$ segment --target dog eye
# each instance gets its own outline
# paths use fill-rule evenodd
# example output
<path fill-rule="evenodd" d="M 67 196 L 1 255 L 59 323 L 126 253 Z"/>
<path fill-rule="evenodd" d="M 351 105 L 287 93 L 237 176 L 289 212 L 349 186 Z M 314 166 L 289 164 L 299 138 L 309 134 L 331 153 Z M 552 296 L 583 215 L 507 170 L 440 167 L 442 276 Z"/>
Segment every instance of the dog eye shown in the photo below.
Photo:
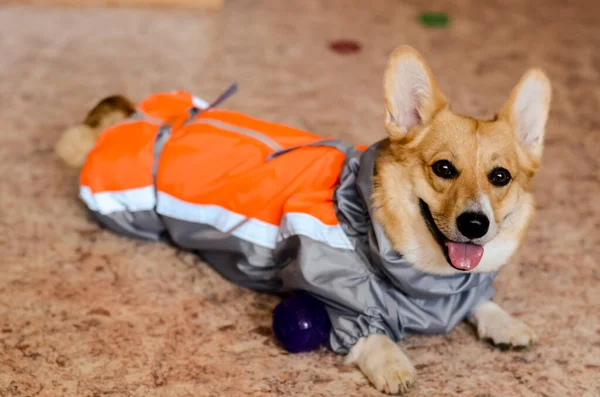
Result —
<path fill-rule="evenodd" d="M 445 160 L 441 160 L 434 163 L 432 167 L 433 172 L 438 176 L 445 179 L 452 179 L 458 177 L 458 172 L 454 166 L 449 161 Z"/>
<path fill-rule="evenodd" d="M 509 183 L 511 179 L 511 175 L 509 171 L 503 168 L 495 168 L 489 173 L 488 178 L 491 183 L 495 186 L 501 187 L 505 186 Z"/>

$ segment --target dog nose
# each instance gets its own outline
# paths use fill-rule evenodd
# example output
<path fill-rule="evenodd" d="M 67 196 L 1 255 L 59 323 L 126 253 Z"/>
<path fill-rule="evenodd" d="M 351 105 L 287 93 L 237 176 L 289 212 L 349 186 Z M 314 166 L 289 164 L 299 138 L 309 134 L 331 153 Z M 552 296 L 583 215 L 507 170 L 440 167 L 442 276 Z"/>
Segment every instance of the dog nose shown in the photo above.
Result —
<path fill-rule="evenodd" d="M 466 212 L 457 217 L 457 227 L 461 234 L 470 239 L 474 239 L 479 238 L 485 236 L 489 228 L 490 223 L 488 218 L 484 214 L 476 212 Z"/>

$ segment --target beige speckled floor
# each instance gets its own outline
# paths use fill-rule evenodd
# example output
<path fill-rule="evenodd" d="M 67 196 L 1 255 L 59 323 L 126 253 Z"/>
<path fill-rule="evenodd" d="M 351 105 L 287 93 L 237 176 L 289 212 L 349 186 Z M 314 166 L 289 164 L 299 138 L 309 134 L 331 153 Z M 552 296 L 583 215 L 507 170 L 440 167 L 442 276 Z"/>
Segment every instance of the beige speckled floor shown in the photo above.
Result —
<path fill-rule="evenodd" d="M 409 43 L 423 52 L 457 110 L 480 116 L 493 114 L 527 66 L 538 65 L 546 68 L 555 85 L 555 100 L 549 127 L 545 164 L 535 183 L 539 211 L 521 256 L 506 268 L 497 282 L 501 304 L 539 330 L 540 344 L 529 351 L 503 353 L 475 340 L 473 331 L 464 324 L 447 336 L 410 338 L 403 344 L 419 370 L 419 383 L 410 396 L 567 396 L 600 397 L 600 115 L 600 3 L 583 0 L 566 1 L 468 0 L 459 1 L 231 0 L 222 12 L 38 8 L 0 5 L 0 396 L 336 396 L 378 396 L 358 371 L 340 366 L 340 358 L 326 352 L 291 357 L 274 345 L 269 329 L 270 311 L 277 301 L 227 284 L 193 256 L 162 245 L 130 240 L 102 231 L 88 219 L 76 196 L 76 173 L 63 167 L 52 155 L 52 145 L 62 130 L 78 120 L 100 97 L 117 92 L 138 98 L 157 90 L 185 88 L 211 100 L 234 79 L 242 88 L 225 106 L 253 115 L 362 143 L 370 143 L 383 136 L 380 82 L 386 55 L 398 44 Z M 448 30 L 427 30 L 416 23 L 417 12 L 430 6 L 448 10 L 454 21 Z M 364 47 L 359 54 L 340 56 L 327 49 L 328 41 L 343 38 L 359 40 Z"/>

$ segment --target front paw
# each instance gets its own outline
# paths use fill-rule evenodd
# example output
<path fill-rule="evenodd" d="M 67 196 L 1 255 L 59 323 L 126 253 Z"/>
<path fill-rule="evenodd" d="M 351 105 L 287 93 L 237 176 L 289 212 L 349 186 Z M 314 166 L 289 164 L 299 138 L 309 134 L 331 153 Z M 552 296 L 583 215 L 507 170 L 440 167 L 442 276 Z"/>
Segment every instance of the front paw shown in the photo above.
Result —
<path fill-rule="evenodd" d="M 408 391 L 414 383 L 416 379 L 416 372 L 411 362 L 397 345 L 384 335 L 372 335 L 360 341 L 353 349 L 349 357 L 350 361 L 356 363 L 368 379 L 379 391 L 390 394 L 402 394 Z"/>
<path fill-rule="evenodd" d="M 526 347 L 537 341 L 537 337 L 535 333 L 531 328 L 521 321 L 513 317 L 494 304 L 494 306 L 489 306 L 478 311 L 476 321 L 477 330 L 480 339 L 489 339 L 496 345 L 502 348 L 511 348 L 509 347 L 520 348 Z"/>
<path fill-rule="evenodd" d="M 406 393 L 416 380 L 416 373 L 413 366 L 406 358 L 399 357 L 390 352 L 380 352 L 379 355 L 374 354 L 366 365 L 360 367 L 370 381 L 379 391 L 390 394 L 401 394 Z"/>

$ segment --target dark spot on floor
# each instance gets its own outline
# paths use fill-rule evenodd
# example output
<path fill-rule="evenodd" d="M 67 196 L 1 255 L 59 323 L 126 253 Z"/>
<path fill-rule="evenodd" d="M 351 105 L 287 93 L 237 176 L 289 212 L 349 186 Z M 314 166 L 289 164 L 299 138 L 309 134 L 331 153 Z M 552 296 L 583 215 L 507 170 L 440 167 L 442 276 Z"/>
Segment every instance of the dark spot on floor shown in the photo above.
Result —
<path fill-rule="evenodd" d="M 90 315 L 98 315 L 107 316 L 111 316 L 111 314 L 107 309 L 101 308 L 96 308 L 91 310 L 87 313 Z"/>
<path fill-rule="evenodd" d="M 334 365 L 339 372 L 342 373 L 347 373 L 352 372 L 354 371 L 354 367 L 350 365 L 348 365 L 341 363 L 336 363 Z"/>
<path fill-rule="evenodd" d="M 60 366 L 61 367 L 65 367 L 67 362 L 67 358 L 63 356 L 59 356 L 56 360 L 56 364 Z"/>
<path fill-rule="evenodd" d="M 269 337 L 270 337 L 273 335 L 272 331 L 270 327 L 263 326 L 259 326 L 251 331 L 262 336 Z"/>
<path fill-rule="evenodd" d="M 227 331 L 234 330 L 236 328 L 235 325 L 231 324 L 227 325 L 225 325 L 218 328 L 219 331 Z"/>
<path fill-rule="evenodd" d="M 344 55 L 349 54 L 356 53 L 360 51 L 362 47 L 357 41 L 351 40 L 337 40 L 329 43 L 329 49 L 339 54 Z"/>
<path fill-rule="evenodd" d="M 99 326 L 101 324 L 99 320 L 95 319 L 92 319 L 81 322 L 80 324 L 73 324 L 73 325 L 77 330 L 86 331 L 90 329 L 91 328 Z"/>
<path fill-rule="evenodd" d="M 504 343 L 500 343 L 500 344 L 495 345 L 497 349 L 504 352 L 509 351 L 511 349 L 511 345 L 509 344 Z"/>
<path fill-rule="evenodd" d="M 92 256 L 91 253 L 87 252 L 86 253 L 82 253 L 77 259 L 76 261 L 79 262 L 83 262 L 88 259 Z"/>

